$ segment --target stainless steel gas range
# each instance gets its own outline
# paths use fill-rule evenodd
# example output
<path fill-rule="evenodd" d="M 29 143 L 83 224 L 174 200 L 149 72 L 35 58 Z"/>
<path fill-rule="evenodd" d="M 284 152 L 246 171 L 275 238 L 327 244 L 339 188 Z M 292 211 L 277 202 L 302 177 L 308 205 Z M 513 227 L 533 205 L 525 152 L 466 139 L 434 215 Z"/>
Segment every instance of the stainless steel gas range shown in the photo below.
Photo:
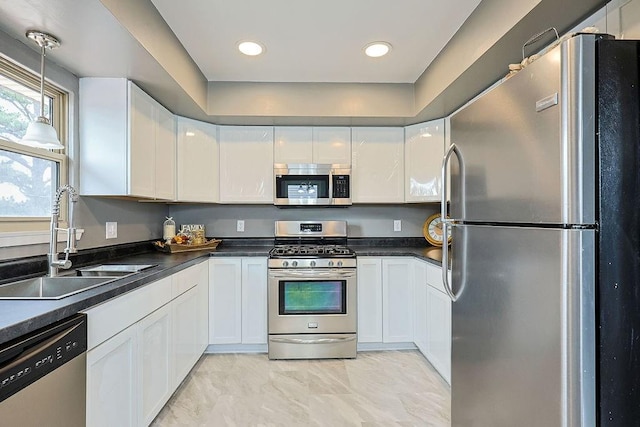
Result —
<path fill-rule="evenodd" d="M 268 263 L 268 330 L 269 334 L 268 349 L 269 359 L 355 358 L 357 341 L 356 330 L 357 317 L 356 284 L 356 257 L 354 251 L 346 247 L 347 233 L 346 221 L 275 221 L 275 247 L 270 251 Z"/>

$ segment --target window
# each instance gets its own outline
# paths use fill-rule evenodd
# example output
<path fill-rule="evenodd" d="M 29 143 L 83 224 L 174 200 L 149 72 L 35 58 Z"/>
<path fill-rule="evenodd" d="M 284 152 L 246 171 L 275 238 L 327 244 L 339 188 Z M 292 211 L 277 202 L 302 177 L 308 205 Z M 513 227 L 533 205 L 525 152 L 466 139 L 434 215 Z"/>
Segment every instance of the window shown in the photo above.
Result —
<path fill-rule="evenodd" d="M 47 228 L 51 210 L 51 203 L 57 187 L 67 182 L 67 167 L 66 156 L 59 151 L 27 147 L 17 143 L 24 134 L 29 123 L 40 114 L 39 76 L 0 57 L 0 232 L 36 230 L 43 230 Z M 45 114 L 57 131 L 63 146 L 67 139 L 66 125 L 67 113 L 67 94 L 54 86 L 45 83 Z"/>

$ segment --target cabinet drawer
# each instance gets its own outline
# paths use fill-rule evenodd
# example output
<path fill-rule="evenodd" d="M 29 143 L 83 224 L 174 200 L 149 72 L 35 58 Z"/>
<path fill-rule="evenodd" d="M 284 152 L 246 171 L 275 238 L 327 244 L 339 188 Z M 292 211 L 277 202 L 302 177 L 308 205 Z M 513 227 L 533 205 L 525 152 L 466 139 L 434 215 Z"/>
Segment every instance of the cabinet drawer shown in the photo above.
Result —
<path fill-rule="evenodd" d="M 432 287 L 442 292 L 442 293 L 446 293 L 442 277 L 442 272 L 441 268 L 431 265 L 427 265 L 427 283 Z M 448 273 L 449 279 L 449 283 L 451 279 L 451 272 Z"/>
<path fill-rule="evenodd" d="M 177 273 L 172 276 L 172 288 L 171 293 L 172 299 L 174 299 L 185 292 L 199 284 L 202 276 L 202 270 L 207 268 L 206 262 L 190 267 Z"/>
<path fill-rule="evenodd" d="M 146 316 L 167 303 L 171 300 L 171 291 L 172 277 L 167 277 L 126 294 L 89 309 L 86 313 L 88 318 L 88 349 L 93 348 Z"/>

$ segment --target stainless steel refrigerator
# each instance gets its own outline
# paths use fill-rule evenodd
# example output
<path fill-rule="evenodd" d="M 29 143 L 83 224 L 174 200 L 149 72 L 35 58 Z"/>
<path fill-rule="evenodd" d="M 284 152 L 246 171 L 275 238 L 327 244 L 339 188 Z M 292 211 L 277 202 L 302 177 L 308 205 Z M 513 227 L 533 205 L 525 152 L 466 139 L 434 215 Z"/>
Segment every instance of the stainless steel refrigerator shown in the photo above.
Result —
<path fill-rule="evenodd" d="M 451 119 L 451 143 L 443 164 L 443 175 L 450 173 L 451 192 L 446 231 L 453 235 L 450 259 L 452 274 L 448 290 L 452 298 L 452 425 L 483 427 L 627 426 L 640 425 L 640 127 L 639 66 L 640 44 L 635 41 L 613 40 L 610 36 L 587 34 L 569 38 L 453 115 Z"/>

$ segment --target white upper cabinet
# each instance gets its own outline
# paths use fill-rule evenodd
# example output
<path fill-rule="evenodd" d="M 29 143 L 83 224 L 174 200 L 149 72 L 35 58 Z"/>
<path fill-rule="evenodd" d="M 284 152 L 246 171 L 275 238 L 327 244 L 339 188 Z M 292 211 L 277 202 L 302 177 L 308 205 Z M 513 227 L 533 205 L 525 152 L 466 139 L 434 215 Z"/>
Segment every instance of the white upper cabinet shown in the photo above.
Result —
<path fill-rule="evenodd" d="M 312 134 L 312 127 L 275 127 L 274 132 L 274 163 L 313 163 Z"/>
<path fill-rule="evenodd" d="M 353 203 L 404 203 L 404 129 L 393 127 L 363 127 L 352 129 L 352 197 Z"/>
<path fill-rule="evenodd" d="M 273 127 L 259 126 L 219 126 L 220 174 L 220 203 L 273 203 L 273 160 L 274 156 L 273 143 L 274 138 Z"/>
<path fill-rule="evenodd" d="M 131 82 L 121 78 L 81 78 L 80 83 L 80 193 L 86 195 L 125 196 L 169 200 L 174 200 L 176 195 L 175 184 L 176 180 L 175 163 L 175 120 L 173 115 Z"/>
<path fill-rule="evenodd" d="M 432 121 L 405 127 L 405 202 L 439 202 L 441 198 L 442 183 L 441 178 L 441 167 L 445 144 L 445 125 L 444 118 Z"/>
<path fill-rule="evenodd" d="M 274 163 L 310 163 L 351 165 L 351 129 L 347 127 L 275 127 Z"/>
<path fill-rule="evenodd" d="M 178 117 L 177 122 L 177 200 L 188 202 L 219 202 L 219 150 L 217 138 L 217 125 L 197 121 L 182 117 Z"/>

